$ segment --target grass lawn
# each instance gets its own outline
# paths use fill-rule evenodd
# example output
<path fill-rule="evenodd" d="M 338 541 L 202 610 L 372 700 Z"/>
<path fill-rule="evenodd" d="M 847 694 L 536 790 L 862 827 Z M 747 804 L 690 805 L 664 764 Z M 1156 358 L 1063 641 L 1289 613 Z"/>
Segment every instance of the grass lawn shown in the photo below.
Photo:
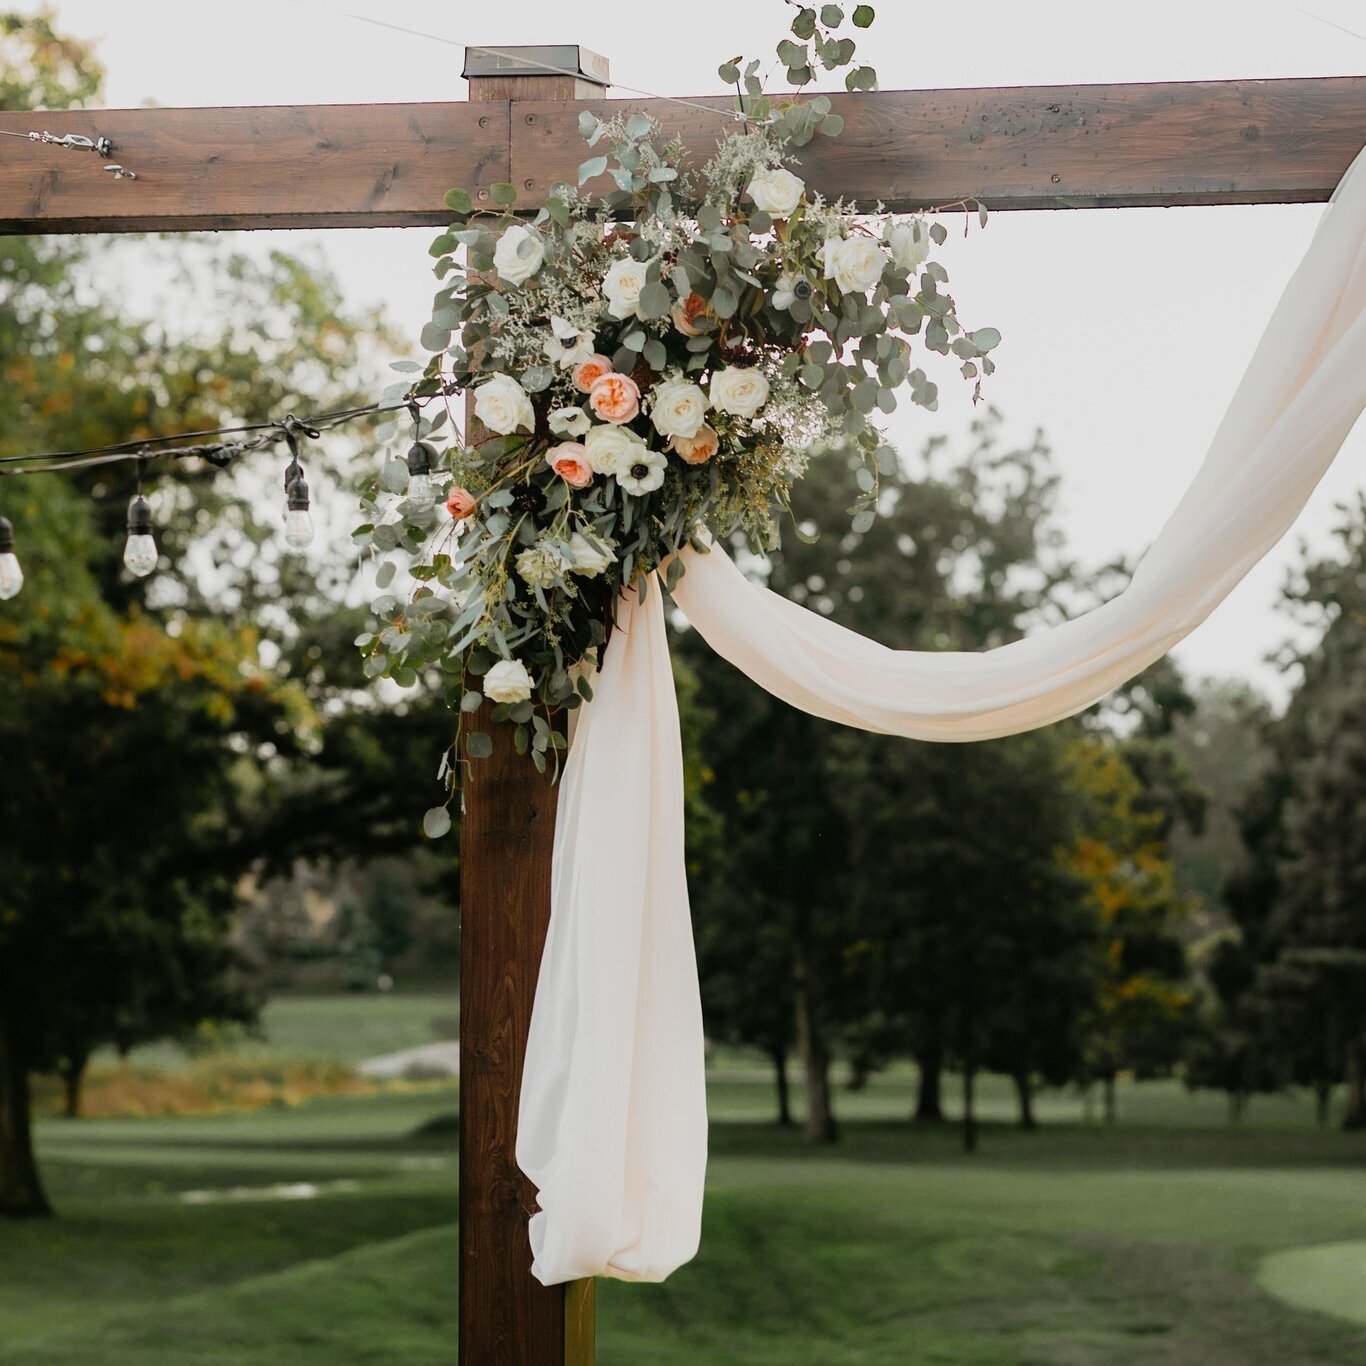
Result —
<path fill-rule="evenodd" d="M 458 1037 L 459 1004 L 455 986 L 446 991 L 428 990 L 336 995 L 286 995 L 270 1000 L 262 1014 L 260 1038 L 242 1038 L 232 1045 L 232 1052 L 243 1056 L 334 1061 L 349 1064 L 389 1052 Z M 143 1067 L 179 1067 L 185 1064 L 186 1054 L 173 1043 L 150 1045 L 133 1050 L 129 1060 Z"/>
<path fill-rule="evenodd" d="M 713 1157 L 702 1255 L 662 1287 L 602 1285 L 599 1361 L 617 1366 L 882 1364 L 1015 1365 L 1366 1366 L 1366 1326 L 1323 1311 L 1313 1292 L 1329 1262 L 1336 1299 L 1348 1303 L 1366 1229 L 1366 1139 L 1311 1129 L 1307 1105 L 1255 1102 L 1245 1128 L 1228 1130 L 1217 1098 L 1191 1097 L 1168 1085 L 1125 1088 L 1121 1124 L 1110 1130 L 1081 1123 L 1073 1098 L 1048 1098 L 1038 1133 L 991 1124 L 976 1158 L 959 1153 L 955 1135 L 908 1129 L 909 1078 L 897 1074 L 844 1101 L 844 1141 L 819 1153 L 771 1124 L 764 1072 L 730 1065 L 713 1079 Z M 451 1135 L 418 1133 L 428 1119 L 451 1112 L 453 1092 L 320 1099 L 293 1109 L 175 1120 L 45 1122 L 39 1135 L 59 1221 L 0 1227 L 0 1366 L 293 1366 L 454 1362 L 455 1164 Z M 989 1088 L 987 1110 L 1005 1119 L 1006 1093 Z"/>

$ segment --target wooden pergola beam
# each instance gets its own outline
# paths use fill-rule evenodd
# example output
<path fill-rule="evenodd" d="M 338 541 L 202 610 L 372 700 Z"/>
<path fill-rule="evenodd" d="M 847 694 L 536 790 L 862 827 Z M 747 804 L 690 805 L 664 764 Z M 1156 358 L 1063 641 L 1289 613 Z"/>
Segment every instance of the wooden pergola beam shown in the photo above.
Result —
<path fill-rule="evenodd" d="M 650 112 L 703 159 L 730 120 L 731 100 L 703 97 L 691 102 L 521 98 L 514 96 L 475 103 L 2 112 L 0 130 L 109 137 L 113 159 L 137 171 L 137 181 L 116 181 L 93 155 L 3 140 L 0 150 L 0 234 L 437 225 L 448 221 L 442 195 L 455 184 L 477 191 L 511 180 L 527 209 L 541 205 L 550 185 L 570 175 L 586 154 L 576 126 L 579 109 Z M 1160 205 L 1283 203 L 1325 201 L 1366 137 L 1366 76 L 1328 78 L 883 92 L 831 98 L 847 124 L 839 140 L 817 139 L 803 154 L 803 176 L 825 195 L 896 210 L 922 209 L 978 196 L 993 210 Z"/>

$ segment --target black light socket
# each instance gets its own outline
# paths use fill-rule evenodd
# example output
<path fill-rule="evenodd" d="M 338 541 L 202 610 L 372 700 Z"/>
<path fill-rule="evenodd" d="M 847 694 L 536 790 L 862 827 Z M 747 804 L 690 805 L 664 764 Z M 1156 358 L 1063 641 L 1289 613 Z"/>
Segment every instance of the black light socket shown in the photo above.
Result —
<path fill-rule="evenodd" d="M 423 475 L 429 475 L 433 472 L 436 452 L 432 446 L 422 441 L 416 441 L 409 449 L 406 462 L 410 475 L 414 476 Z"/>
<path fill-rule="evenodd" d="M 137 494 L 131 499 L 128 507 L 127 530 L 129 535 L 151 535 L 153 531 L 153 524 L 150 506 L 143 495 Z"/>

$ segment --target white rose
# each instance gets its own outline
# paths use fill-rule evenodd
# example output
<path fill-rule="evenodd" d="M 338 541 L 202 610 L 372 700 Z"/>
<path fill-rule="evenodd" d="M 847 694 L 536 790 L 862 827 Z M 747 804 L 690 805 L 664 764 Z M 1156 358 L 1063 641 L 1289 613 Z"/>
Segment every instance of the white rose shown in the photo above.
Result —
<path fill-rule="evenodd" d="M 845 238 L 833 237 L 826 240 L 823 248 L 824 274 L 827 279 L 833 279 L 842 291 L 864 293 L 876 284 L 887 262 L 887 257 L 880 244 L 870 237 L 860 234 Z"/>
<path fill-rule="evenodd" d="M 695 435 L 703 423 L 708 404 L 705 394 L 696 384 L 680 379 L 672 379 L 658 385 L 652 395 L 651 420 L 656 430 L 666 437 L 680 436 L 691 437 Z"/>
<path fill-rule="evenodd" d="M 614 263 L 604 278 L 601 289 L 608 303 L 608 311 L 614 318 L 621 319 L 639 316 L 639 296 L 646 282 L 647 264 L 628 258 Z"/>
<path fill-rule="evenodd" d="M 583 439 L 588 461 L 595 473 L 603 475 L 613 475 L 637 458 L 645 449 L 644 439 L 626 427 L 608 424 L 593 427 Z"/>
<path fill-rule="evenodd" d="M 534 412 L 530 399 L 521 386 L 509 376 L 498 373 L 475 389 L 475 418 L 490 430 L 500 435 L 509 435 L 520 426 L 533 432 L 535 423 Z"/>
<path fill-rule="evenodd" d="M 481 690 L 486 698 L 495 703 L 516 703 L 528 700 L 532 694 L 532 679 L 524 664 L 517 659 L 496 661 L 484 676 Z"/>
<path fill-rule="evenodd" d="M 615 477 L 620 487 L 627 493 L 639 496 L 655 491 L 663 484 L 668 461 L 665 453 L 647 449 L 642 443 L 631 459 L 616 470 Z"/>
<path fill-rule="evenodd" d="M 713 375 L 709 392 L 712 405 L 720 411 L 751 419 L 768 399 L 769 387 L 766 377 L 757 369 L 729 367 Z"/>
<path fill-rule="evenodd" d="M 930 241 L 927 225 L 920 218 L 907 222 L 896 222 L 884 235 L 884 244 L 898 267 L 909 272 L 914 270 L 925 261 L 929 253 Z"/>
<path fill-rule="evenodd" d="M 573 573 L 586 577 L 596 577 L 607 569 L 613 562 L 613 557 L 604 544 L 596 539 L 591 540 L 582 533 L 575 532 L 569 541 L 567 547 Z"/>
<path fill-rule="evenodd" d="M 503 232 L 499 239 L 494 252 L 494 265 L 500 278 L 514 285 L 522 284 L 539 270 L 545 258 L 545 244 L 539 232 L 521 225 L 512 225 Z"/>
<path fill-rule="evenodd" d="M 796 210 L 804 190 L 804 182 L 785 168 L 757 170 L 748 185 L 749 196 L 757 208 L 778 218 L 787 218 Z"/>
<path fill-rule="evenodd" d="M 576 406 L 567 406 L 553 410 L 548 416 L 548 424 L 552 434 L 568 437 L 580 437 L 589 430 L 592 421 L 583 409 Z"/>
<path fill-rule="evenodd" d="M 549 359 L 562 368 L 570 368 L 594 353 L 596 348 L 595 338 L 591 332 L 580 332 L 566 319 L 556 316 L 551 319 L 552 336 L 544 341 L 544 349 Z"/>

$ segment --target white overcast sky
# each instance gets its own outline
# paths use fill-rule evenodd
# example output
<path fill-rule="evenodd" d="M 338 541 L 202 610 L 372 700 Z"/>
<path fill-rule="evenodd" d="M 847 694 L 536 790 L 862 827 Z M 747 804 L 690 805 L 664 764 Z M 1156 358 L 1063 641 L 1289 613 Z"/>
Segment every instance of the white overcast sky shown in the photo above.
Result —
<path fill-rule="evenodd" d="M 1144 549 L 1189 480 L 1284 284 L 1302 255 L 1322 210 L 1318 205 L 1000 214 L 951 254 L 952 286 L 968 326 L 991 324 L 1004 333 L 988 395 L 1020 433 L 1045 427 L 1064 475 L 1064 524 L 1071 546 L 1090 564 Z M 736 53 L 767 56 L 788 19 L 781 0 L 690 0 L 678 7 L 619 0 L 571 6 L 560 0 L 395 5 L 376 0 L 246 0 L 210 6 L 198 0 L 54 0 L 62 27 L 99 43 L 110 106 L 426 101 L 464 98 L 460 43 L 579 42 L 609 57 L 615 79 L 661 94 L 719 93 L 715 66 Z M 983 0 L 957 5 L 882 0 L 870 50 L 885 88 L 1335 75 L 1366 72 L 1366 8 L 1359 0 L 1152 0 L 1126 7 L 1085 0 Z M 1324 546 L 1335 502 L 1366 482 L 1366 423 L 1360 425 L 1292 534 L 1177 653 L 1194 674 L 1242 674 L 1278 692 L 1276 674 L 1261 661 L 1288 630 L 1271 605 L 1299 538 Z M 286 245 L 318 242 L 356 304 L 380 301 L 415 339 L 433 291 L 425 250 L 429 229 L 252 235 Z M 907 450 L 930 432 L 962 430 L 971 408 L 946 374 L 940 413 L 898 413 L 891 432 Z M 342 16 L 342 10 L 425 30 L 427 41 Z"/>

